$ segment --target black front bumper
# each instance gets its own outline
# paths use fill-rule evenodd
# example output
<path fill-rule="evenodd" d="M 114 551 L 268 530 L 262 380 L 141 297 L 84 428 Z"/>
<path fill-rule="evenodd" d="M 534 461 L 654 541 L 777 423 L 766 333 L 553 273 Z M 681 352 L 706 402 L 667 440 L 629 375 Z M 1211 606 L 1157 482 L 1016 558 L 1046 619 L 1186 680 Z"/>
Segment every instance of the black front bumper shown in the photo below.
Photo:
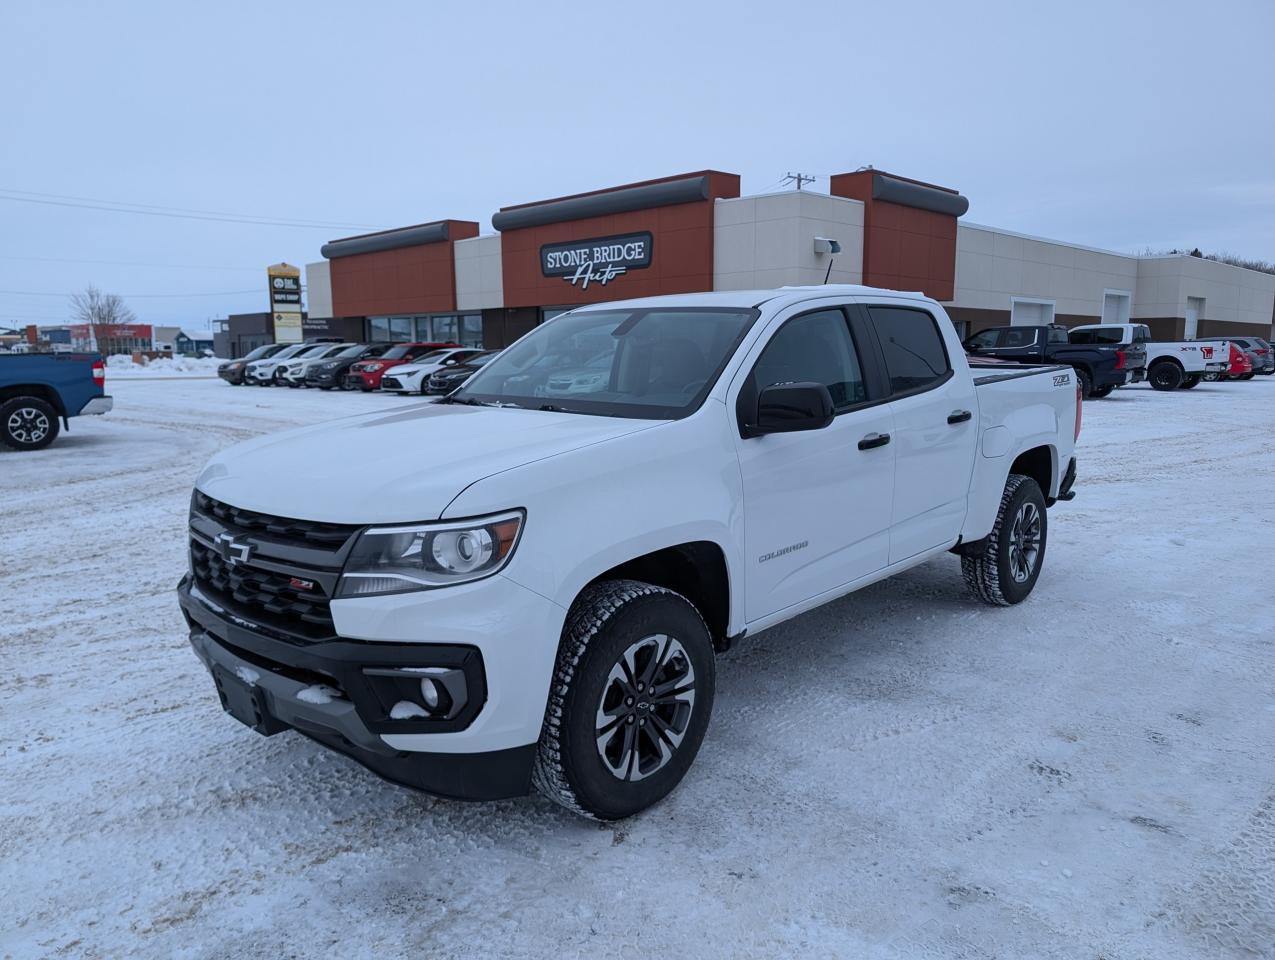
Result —
<path fill-rule="evenodd" d="M 290 728 L 350 757 L 387 780 L 445 798 L 471 800 L 502 799 L 529 794 L 536 749 L 535 743 L 504 750 L 465 754 L 401 751 L 386 745 L 381 734 L 444 733 L 465 728 L 482 708 L 486 697 L 481 658 L 474 648 L 448 645 L 372 643 L 335 638 L 326 641 L 299 643 L 239 624 L 234 613 L 210 606 L 193 593 L 189 576 L 178 585 L 178 598 L 189 627 L 192 649 L 214 677 L 225 709 L 235 715 L 222 688 L 226 676 L 253 679 L 246 685 L 258 710 L 257 722 L 238 717 L 266 736 Z M 428 663 L 463 668 L 470 695 L 468 708 L 452 720 L 392 720 L 387 717 L 389 706 L 365 673 L 368 668 L 412 666 Z M 344 695 L 327 699 L 311 696 L 301 700 L 297 694 L 320 685 L 334 688 Z"/>
<path fill-rule="evenodd" d="M 244 377 L 244 373 L 243 368 L 234 371 L 226 370 L 219 370 L 217 375 L 231 385 L 242 385 Z"/>

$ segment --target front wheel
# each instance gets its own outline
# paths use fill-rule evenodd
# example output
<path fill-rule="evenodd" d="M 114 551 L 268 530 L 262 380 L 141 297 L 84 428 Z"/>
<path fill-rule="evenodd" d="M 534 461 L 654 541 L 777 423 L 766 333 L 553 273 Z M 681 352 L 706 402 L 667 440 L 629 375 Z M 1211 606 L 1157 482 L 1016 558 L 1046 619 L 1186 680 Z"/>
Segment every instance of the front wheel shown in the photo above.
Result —
<path fill-rule="evenodd" d="M 714 697 L 715 667 L 711 636 L 699 612 L 685 597 L 661 587 L 631 579 L 599 582 L 587 588 L 572 606 L 561 642 L 533 776 L 534 785 L 544 796 L 577 813 L 604 821 L 628 817 L 658 802 L 679 784 L 696 756 L 708 724 Z"/>
<path fill-rule="evenodd" d="M 56 410 L 46 401 L 37 397 L 21 396 L 12 399 L 0 405 L 0 442 L 18 451 L 35 451 L 48 446 L 59 434 L 59 422 Z"/>
<path fill-rule="evenodd" d="M 1251 372 L 1244 374 L 1240 375 L 1238 379 L 1246 381 L 1254 379 L 1255 374 Z"/>
<path fill-rule="evenodd" d="M 1195 387 L 1200 383 L 1202 378 L 1200 374 L 1186 376 L 1181 385 L 1182 389 L 1191 389 Z"/>
<path fill-rule="evenodd" d="M 992 532 L 968 554 L 962 556 L 962 571 L 967 585 L 979 599 L 991 605 L 1008 606 L 1021 602 L 1032 592 L 1043 564 L 1047 538 L 1047 516 L 1044 495 L 1036 481 L 1024 475 L 1011 474 L 1006 485 Z"/>

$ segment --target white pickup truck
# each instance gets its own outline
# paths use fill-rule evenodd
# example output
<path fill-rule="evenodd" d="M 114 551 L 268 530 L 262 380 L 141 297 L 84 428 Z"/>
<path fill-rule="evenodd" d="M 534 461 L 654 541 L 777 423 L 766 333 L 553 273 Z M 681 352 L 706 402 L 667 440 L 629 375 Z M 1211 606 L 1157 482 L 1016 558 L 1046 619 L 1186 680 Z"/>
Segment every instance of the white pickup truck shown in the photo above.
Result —
<path fill-rule="evenodd" d="M 1229 367 L 1229 352 L 1227 343 L 1190 341 L 1172 342 L 1153 342 L 1149 327 L 1143 324 L 1095 324 L 1073 327 L 1068 331 L 1069 343 L 1078 344 L 1130 345 L 1139 344 L 1146 349 L 1147 380 L 1157 391 L 1196 387 L 1206 375 L 1225 373 Z"/>
<path fill-rule="evenodd" d="M 624 818 L 658 801 L 682 779 L 701 745 L 714 701 L 714 651 L 812 608 L 951 551 L 977 597 L 991 604 L 1017 604 L 1033 591 L 1045 557 L 1048 506 L 1072 497 L 1081 402 L 1072 369 L 989 364 L 972 368 L 941 305 L 923 296 L 855 286 L 826 286 L 665 297 L 579 307 L 533 330 L 442 400 L 256 438 L 217 454 L 198 477 L 189 517 L 189 570 L 177 589 L 194 650 L 212 673 L 224 710 L 265 735 L 291 728 L 358 760 L 387 779 L 452 798 L 493 799 L 539 791 L 576 812 L 602 819 Z M 589 390 L 555 395 L 545 385 L 582 369 L 602 373 Z"/>

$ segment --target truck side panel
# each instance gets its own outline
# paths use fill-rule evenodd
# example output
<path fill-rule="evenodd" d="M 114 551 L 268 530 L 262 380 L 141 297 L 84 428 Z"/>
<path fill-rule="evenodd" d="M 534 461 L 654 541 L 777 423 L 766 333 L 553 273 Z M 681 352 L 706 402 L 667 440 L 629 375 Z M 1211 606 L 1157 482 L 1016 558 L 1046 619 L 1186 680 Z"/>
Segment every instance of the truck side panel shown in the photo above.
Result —
<path fill-rule="evenodd" d="M 1056 497 L 1069 460 L 1074 454 L 1076 405 L 1074 373 L 1064 368 L 1046 368 L 1031 376 L 996 379 L 978 385 L 980 443 L 971 480 L 968 511 L 961 538 L 966 542 L 983 539 L 991 532 L 1012 463 L 1024 452 L 1039 448 L 1048 449 L 1050 456 L 1049 482 L 1044 492 L 1047 498 Z"/>

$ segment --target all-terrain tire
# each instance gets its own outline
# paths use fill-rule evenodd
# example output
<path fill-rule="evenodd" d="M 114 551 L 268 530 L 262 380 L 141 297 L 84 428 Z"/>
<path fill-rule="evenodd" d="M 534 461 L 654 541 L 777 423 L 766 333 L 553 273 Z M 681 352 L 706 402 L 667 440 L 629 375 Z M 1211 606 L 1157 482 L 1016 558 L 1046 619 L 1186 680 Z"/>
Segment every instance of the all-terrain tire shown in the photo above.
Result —
<path fill-rule="evenodd" d="M 1007 606 L 1019 603 L 1030 594 L 1037 580 L 1044 561 L 1047 539 L 1047 516 L 1044 496 L 1036 481 L 1024 475 L 1011 474 L 1004 490 L 993 529 L 976 552 L 961 556 L 962 570 L 967 585 L 977 598 L 990 605 Z M 1026 504 L 1033 508 L 1039 518 L 1039 545 L 1026 580 L 1017 580 L 1011 561 L 1011 553 L 1017 531 L 1013 528 Z"/>
<path fill-rule="evenodd" d="M 1148 371 L 1147 380 L 1155 390 L 1170 391 L 1178 389 L 1184 380 L 1184 371 L 1176 362 L 1167 360 L 1156 362 Z"/>
<path fill-rule="evenodd" d="M 1079 368 L 1075 368 L 1075 372 L 1078 386 L 1080 390 L 1082 398 L 1089 399 L 1092 395 L 1092 379 L 1088 372 Z"/>
<path fill-rule="evenodd" d="M 0 441 L 13 449 L 21 451 L 34 451 L 48 446 L 58 435 L 60 427 L 57 413 L 51 404 L 39 397 L 19 396 L 0 404 Z"/>
<path fill-rule="evenodd" d="M 635 814 L 664 798 L 681 780 L 697 754 L 711 715 L 715 681 L 714 653 L 710 633 L 699 611 L 683 596 L 665 588 L 631 579 L 600 582 L 585 588 L 569 612 L 560 645 L 533 773 L 533 784 L 541 794 L 577 814 L 600 820 L 615 820 Z M 691 669 L 694 694 L 688 719 L 668 760 L 641 779 L 622 778 L 605 763 L 599 745 L 598 718 L 614 668 L 636 643 L 661 635 L 679 642 Z"/>
<path fill-rule="evenodd" d="M 1202 378 L 1200 374 L 1194 374 L 1186 377 L 1181 384 L 1181 389 L 1192 389 L 1200 383 Z"/>

